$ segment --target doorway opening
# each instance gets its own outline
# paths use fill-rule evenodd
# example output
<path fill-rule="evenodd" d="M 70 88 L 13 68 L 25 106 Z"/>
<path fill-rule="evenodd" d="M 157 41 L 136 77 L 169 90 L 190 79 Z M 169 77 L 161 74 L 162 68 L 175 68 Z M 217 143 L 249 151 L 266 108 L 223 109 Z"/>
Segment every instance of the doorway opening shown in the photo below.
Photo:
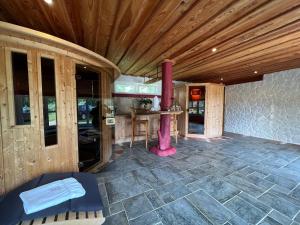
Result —
<path fill-rule="evenodd" d="M 101 161 L 102 141 L 101 137 L 102 132 L 101 121 L 102 115 L 101 102 L 101 76 L 100 72 L 96 72 L 90 68 L 83 65 L 76 64 L 76 75 L 77 113 L 78 135 L 79 164 L 79 170 L 83 171 L 97 163 Z"/>
<path fill-rule="evenodd" d="M 191 134 L 199 134 L 203 135 L 204 133 L 205 125 L 204 127 L 205 115 L 205 86 L 190 86 L 189 89 L 189 98 L 188 119 L 188 133 Z"/>

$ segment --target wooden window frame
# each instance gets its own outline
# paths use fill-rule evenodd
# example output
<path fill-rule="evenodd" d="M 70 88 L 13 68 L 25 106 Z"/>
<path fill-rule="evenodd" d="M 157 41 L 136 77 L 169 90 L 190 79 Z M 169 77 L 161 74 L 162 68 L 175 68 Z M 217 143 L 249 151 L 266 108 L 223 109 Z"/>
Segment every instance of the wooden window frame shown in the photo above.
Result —
<path fill-rule="evenodd" d="M 26 128 L 34 127 L 33 123 L 34 119 L 33 104 L 32 100 L 33 98 L 33 77 L 32 58 L 32 54 L 30 50 L 19 48 L 6 47 L 5 50 L 6 72 L 6 78 L 8 94 L 7 96 L 8 98 L 9 123 L 10 127 L 19 128 L 21 129 Z M 24 125 L 16 125 L 15 110 L 14 89 L 14 85 L 12 63 L 12 57 L 11 57 L 13 52 L 19 53 L 23 53 L 27 55 L 28 80 L 29 90 L 30 112 L 30 124 Z"/>
<path fill-rule="evenodd" d="M 59 78 L 58 73 L 59 73 L 58 66 L 58 60 L 56 56 L 50 54 L 42 53 L 38 53 L 37 56 L 37 62 L 38 82 L 39 103 L 40 123 L 41 131 L 41 144 L 43 149 L 48 150 L 53 149 L 57 149 L 60 145 L 61 147 L 60 128 L 59 123 L 60 119 L 59 110 L 59 103 L 60 105 L 58 98 L 59 85 L 58 78 Z M 55 79 L 55 89 L 56 109 L 56 120 L 57 140 L 57 144 L 47 146 L 45 145 L 44 120 L 43 100 L 42 79 L 41 62 L 41 58 L 45 58 L 54 60 L 54 69 L 55 75 L 54 73 Z"/>

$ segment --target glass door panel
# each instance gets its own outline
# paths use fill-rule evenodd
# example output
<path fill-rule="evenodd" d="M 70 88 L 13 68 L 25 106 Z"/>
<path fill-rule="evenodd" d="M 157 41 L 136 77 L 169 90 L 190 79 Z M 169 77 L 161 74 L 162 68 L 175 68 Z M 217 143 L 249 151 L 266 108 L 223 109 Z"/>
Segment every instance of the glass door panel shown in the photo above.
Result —
<path fill-rule="evenodd" d="M 203 135 L 204 133 L 205 110 L 205 87 L 203 86 L 190 86 L 189 89 L 189 96 L 188 121 L 188 133 L 191 134 L 199 134 Z"/>
<path fill-rule="evenodd" d="M 102 148 L 101 139 L 101 117 L 102 119 L 100 101 L 101 97 L 100 92 L 100 87 L 101 83 L 100 74 L 91 70 L 85 66 L 77 65 L 76 68 L 77 107 L 78 133 L 79 164 L 80 172 L 90 167 L 100 161 L 101 152 Z"/>

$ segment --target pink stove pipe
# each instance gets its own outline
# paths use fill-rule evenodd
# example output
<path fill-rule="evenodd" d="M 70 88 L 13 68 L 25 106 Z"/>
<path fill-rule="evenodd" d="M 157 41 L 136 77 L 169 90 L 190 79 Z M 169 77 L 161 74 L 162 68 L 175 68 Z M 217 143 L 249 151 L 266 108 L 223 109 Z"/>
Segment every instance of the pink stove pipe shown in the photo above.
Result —
<path fill-rule="evenodd" d="M 171 115 L 166 115 L 166 114 L 160 116 L 160 129 L 158 132 L 158 146 L 153 146 L 155 147 L 150 148 L 150 151 L 160 156 L 166 156 L 171 155 L 176 153 L 176 149 L 175 148 L 171 146 L 170 128 L 171 120 Z M 169 60 L 167 60 L 162 63 L 162 87 L 161 106 L 161 110 L 164 111 L 168 111 L 170 108 L 172 104 L 173 91 L 172 72 L 172 62 Z"/>

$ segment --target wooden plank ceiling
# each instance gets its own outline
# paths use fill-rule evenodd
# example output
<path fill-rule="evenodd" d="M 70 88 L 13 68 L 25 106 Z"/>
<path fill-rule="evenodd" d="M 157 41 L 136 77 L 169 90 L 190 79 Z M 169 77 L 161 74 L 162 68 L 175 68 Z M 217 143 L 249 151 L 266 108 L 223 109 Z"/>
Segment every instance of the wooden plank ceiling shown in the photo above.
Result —
<path fill-rule="evenodd" d="M 161 74 L 159 66 L 163 59 L 171 59 L 176 61 L 174 68 L 174 79 L 197 82 L 223 82 L 228 84 L 259 80 L 263 74 L 287 69 L 300 67 L 300 0 L 294 0 L 77 0 L 53 0 L 53 4 L 49 5 L 43 0 L 0 0 L 0 20 L 20 25 L 51 34 L 81 45 L 102 55 L 118 65 L 124 74 L 144 76 L 155 78 Z M 213 52 L 213 47 L 218 50 Z"/>

